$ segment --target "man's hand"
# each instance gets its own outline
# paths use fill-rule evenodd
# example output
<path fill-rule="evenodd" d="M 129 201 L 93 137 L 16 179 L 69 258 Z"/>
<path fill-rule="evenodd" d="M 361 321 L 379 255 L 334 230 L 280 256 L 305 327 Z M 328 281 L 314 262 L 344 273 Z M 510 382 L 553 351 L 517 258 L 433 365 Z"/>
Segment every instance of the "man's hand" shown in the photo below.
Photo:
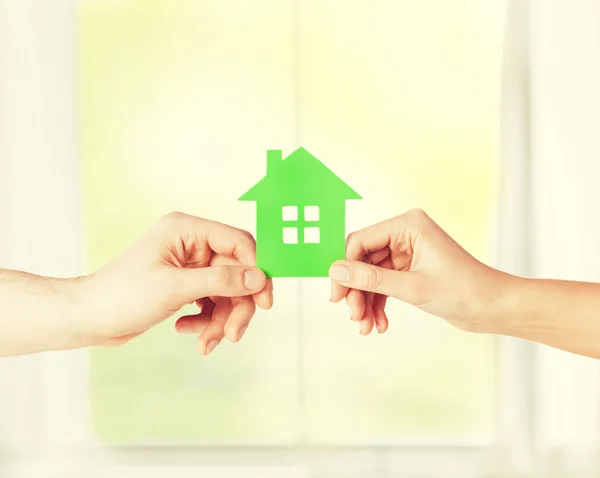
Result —
<path fill-rule="evenodd" d="M 486 266 L 471 256 L 449 236 L 421 210 L 414 210 L 350 235 L 347 241 L 346 260 L 337 262 L 330 268 L 330 276 L 333 281 L 332 301 L 337 302 L 345 298 L 352 310 L 352 320 L 362 322 L 361 334 L 367 335 L 372 331 L 374 323 L 380 334 L 388 329 L 388 319 L 385 312 L 385 307 L 388 297 L 396 298 L 416 306 L 427 312 L 441 317 L 460 328 L 468 330 L 494 330 L 489 308 L 501 298 L 502 285 L 512 277 Z"/>
<path fill-rule="evenodd" d="M 132 247 L 106 267 L 79 282 L 79 302 L 83 309 L 77 326 L 85 341 L 92 345 L 113 346 L 123 344 L 173 315 L 185 305 L 196 303 L 200 309 L 199 314 L 180 318 L 175 326 L 180 333 L 199 333 L 198 345 L 200 352 L 205 355 L 210 353 L 225 336 L 234 343 L 241 339 L 254 314 L 257 305 L 266 310 L 273 304 L 272 283 L 261 270 L 256 268 L 255 241 L 249 233 L 218 223 L 179 213 L 172 213 L 165 217 Z"/>

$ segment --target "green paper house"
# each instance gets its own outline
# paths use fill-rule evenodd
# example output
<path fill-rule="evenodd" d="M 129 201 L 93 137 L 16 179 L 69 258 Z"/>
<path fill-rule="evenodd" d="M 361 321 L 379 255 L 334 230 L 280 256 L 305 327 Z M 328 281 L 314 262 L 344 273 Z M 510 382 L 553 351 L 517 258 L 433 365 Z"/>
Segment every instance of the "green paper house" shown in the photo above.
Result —
<path fill-rule="evenodd" d="M 267 155 L 267 175 L 239 199 L 243 201 L 253 201 L 257 203 L 257 266 L 263 270 L 268 277 L 327 277 L 330 264 L 345 257 L 345 228 L 346 200 L 363 198 L 304 148 L 299 148 L 284 160 L 280 150 L 268 150 Z"/>

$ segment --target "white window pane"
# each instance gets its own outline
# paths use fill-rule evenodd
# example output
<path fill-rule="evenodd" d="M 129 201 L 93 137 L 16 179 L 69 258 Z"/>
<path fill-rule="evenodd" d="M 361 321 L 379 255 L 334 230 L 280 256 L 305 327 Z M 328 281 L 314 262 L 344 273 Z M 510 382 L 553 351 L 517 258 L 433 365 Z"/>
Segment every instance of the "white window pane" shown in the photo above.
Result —
<path fill-rule="evenodd" d="M 297 142 L 292 122 L 295 112 L 292 3 L 273 1 L 261 5 L 260 14 L 243 2 L 215 1 L 186 3 L 158 0 L 139 7 L 138 2 L 78 2 L 78 72 L 81 114 L 83 189 L 85 208 L 87 262 L 92 272 L 118 254 L 163 215 L 176 209 L 255 231 L 255 205 L 234 201 L 262 178 L 269 145 L 289 151 Z M 159 444 L 252 442 L 291 443 L 297 437 L 299 416 L 297 378 L 292 371 L 297 369 L 297 293 L 294 283 L 277 284 L 278 306 L 266 313 L 259 311 L 240 344 L 230 345 L 225 339 L 209 357 L 201 357 L 196 349 L 196 337 L 176 334 L 171 319 L 121 348 L 91 351 L 90 369 L 92 428 L 101 440 L 112 444 Z M 178 315 L 198 313 L 197 307 L 189 306 Z M 155 35 L 139 34 L 149 28 Z"/>
<path fill-rule="evenodd" d="M 305 221 L 315 222 L 320 220 L 320 210 L 318 206 L 306 206 L 304 210 L 304 217 Z"/>
<path fill-rule="evenodd" d="M 298 244 L 298 228 L 292 227 L 288 227 L 290 228 L 283 228 L 283 240 L 284 244 Z"/>
<path fill-rule="evenodd" d="M 283 221 L 298 221 L 298 207 L 296 206 L 284 206 L 282 209 L 282 215 Z"/>
<path fill-rule="evenodd" d="M 316 244 L 320 243 L 320 228 L 318 227 L 310 227 L 304 229 L 304 242 L 307 243 L 316 243 Z"/>
<path fill-rule="evenodd" d="M 305 30 L 303 48 L 309 52 L 302 64 L 305 71 L 319 71 L 319 80 L 304 88 L 300 129 L 326 165 L 365 199 L 346 203 L 348 233 L 396 216 L 415 204 L 450 228 L 463 245 L 482 259 L 491 248 L 488 226 L 495 207 L 493 193 L 496 176 L 499 89 L 504 1 L 476 2 L 457 10 L 455 1 L 433 0 L 426 2 L 377 1 L 378 8 L 365 8 L 366 2 L 346 2 L 342 11 L 329 2 L 302 2 L 304 18 L 320 19 Z M 345 305 L 323 308 L 329 292 L 327 280 L 304 281 L 302 302 L 305 306 L 304 367 L 307 440 L 336 445 L 346 443 L 396 443 L 447 437 L 449 441 L 486 440 L 494 429 L 495 369 L 494 337 L 468 335 L 397 301 L 388 300 L 389 331 L 383 335 L 360 336 L 357 324 L 351 323 Z M 343 44 L 354 53 L 345 57 L 325 45 Z M 352 141 L 344 142 L 321 134 L 328 130 Z M 457 187 L 466 175 L 478 179 L 467 186 Z M 440 42 L 436 30 L 444 28 L 444 42 Z M 432 20 L 431 8 L 440 15 Z M 478 39 L 465 44 L 464 37 Z M 366 34 L 356 36 L 358 28 Z"/>

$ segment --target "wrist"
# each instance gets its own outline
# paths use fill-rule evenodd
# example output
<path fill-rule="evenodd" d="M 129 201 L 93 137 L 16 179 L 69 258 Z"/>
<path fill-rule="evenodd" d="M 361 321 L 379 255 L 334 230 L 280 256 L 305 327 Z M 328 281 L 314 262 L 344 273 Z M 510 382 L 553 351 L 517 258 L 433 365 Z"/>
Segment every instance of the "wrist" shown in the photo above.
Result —
<path fill-rule="evenodd" d="M 493 284 L 488 293 L 482 323 L 485 323 L 485 330 L 482 332 L 503 335 L 514 335 L 514 331 L 519 329 L 520 314 L 523 292 L 530 280 L 495 270 Z"/>
<path fill-rule="evenodd" d="M 57 348 L 61 350 L 75 349 L 89 345 L 89 339 L 86 333 L 85 326 L 85 316 L 87 308 L 84 302 L 83 285 L 85 281 L 86 277 L 82 277 L 63 279 L 50 279 L 47 285 L 51 303 L 51 310 L 57 310 L 57 315 L 56 319 L 57 327 L 57 337 L 62 337 L 62 340 L 57 344 Z"/>
<path fill-rule="evenodd" d="M 467 331 L 486 334 L 505 334 L 513 318 L 514 312 L 517 308 L 519 284 L 522 279 L 492 268 L 484 266 L 473 270 L 469 273 L 469 280 L 465 281 L 466 288 L 459 293 L 467 299 L 454 316 L 446 317 L 450 322 Z"/>

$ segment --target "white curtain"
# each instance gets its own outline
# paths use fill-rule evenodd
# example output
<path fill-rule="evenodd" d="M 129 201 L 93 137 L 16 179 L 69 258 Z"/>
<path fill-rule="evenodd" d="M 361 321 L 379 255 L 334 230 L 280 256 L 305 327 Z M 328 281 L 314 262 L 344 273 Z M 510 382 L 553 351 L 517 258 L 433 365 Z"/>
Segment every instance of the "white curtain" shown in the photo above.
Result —
<path fill-rule="evenodd" d="M 42 274 L 71 275 L 80 273 L 79 222 L 79 204 L 75 133 L 73 20 L 74 12 L 73 1 L 0 0 L 0 173 L 3 222 L 1 227 L 3 246 L 0 258 L 1 266 L 30 269 Z"/>
<path fill-rule="evenodd" d="M 11 268 L 55 276 L 76 276 L 82 273 L 79 185 L 75 137 L 74 73 L 74 0 L 0 0 L 0 268 Z M 64 415 L 55 411 L 83 414 L 81 391 L 72 386 L 77 377 L 53 372 L 68 363 L 80 363 L 74 369 L 76 373 L 85 373 L 86 358 L 79 351 L 0 360 L 0 367 L 0 428 L 4 446 L 40 455 L 58 443 L 82 438 L 84 432 L 76 427 L 86 420 L 63 420 Z M 44 387 L 44 381 L 57 379 L 50 387 Z"/>
<path fill-rule="evenodd" d="M 533 174 L 531 188 L 535 213 L 533 262 L 537 274 L 547 277 L 600 282 L 600 192 L 597 185 L 600 174 L 600 2 L 593 0 L 547 2 L 536 0 L 532 2 L 530 49 L 531 53 L 530 146 Z M 539 347 L 538 358 L 543 367 L 538 390 L 545 394 L 544 407 L 540 410 L 539 427 L 543 439 L 541 444 L 547 451 L 560 450 L 567 470 L 572 467 L 594 468 L 599 444 L 599 362 Z"/>
<path fill-rule="evenodd" d="M 530 94 L 529 73 L 529 22 L 530 8 L 528 0 L 509 0 L 506 12 L 502 86 L 501 151 L 499 216 L 497 233 L 498 243 L 497 265 L 505 271 L 522 276 L 532 276 L 531 252 L 534 247 L 531 228 L 533 214 L 530 183 L 532 174 L 529 141 L 530 112 L 529 99 Z M 506 337 L 499 337 L 498 400 L 497 435 L 488 466 L 499 476 L 511 476 L 530 473 L 535 466 L 531 413 L 533 401 L 532 393 L 533 389 L 532 382 L 536 373 L 534 364 L 535 346 L 528 342 Z"/>
<path fill-rule="evenodd" d="M 511 272 L 531 276 L 600 282 L 600 192 L 598 185 L 600 174 L 600 2 L 593 0 L 570 1 L 566 0 L 514 0 L 510 6 L 506 42 L 503 121 L 502 207 L 500 229 L 500 265 Z M 511 441 L 510 433 L 520 429 L 523 433 L 511 436 L 517 440 L 503 466 L 515 472 L 536 469 L 544 476 L 597 476 L 600 426 L 599 401 L 600 362 L 548 348 L 503 338 L 504 349 L 513 351 L 512 359 L 519 361 L 522 369 L 513 381 L 514 387 L 530 388 L 529 399 L 510 387 L 504 399 L 527 400 L 519 409 L 520 415 L 501 417 L 500 429 L 505 431 L 504 440 Z M 515 421 L 523 421 L 521 428 Z"/>

